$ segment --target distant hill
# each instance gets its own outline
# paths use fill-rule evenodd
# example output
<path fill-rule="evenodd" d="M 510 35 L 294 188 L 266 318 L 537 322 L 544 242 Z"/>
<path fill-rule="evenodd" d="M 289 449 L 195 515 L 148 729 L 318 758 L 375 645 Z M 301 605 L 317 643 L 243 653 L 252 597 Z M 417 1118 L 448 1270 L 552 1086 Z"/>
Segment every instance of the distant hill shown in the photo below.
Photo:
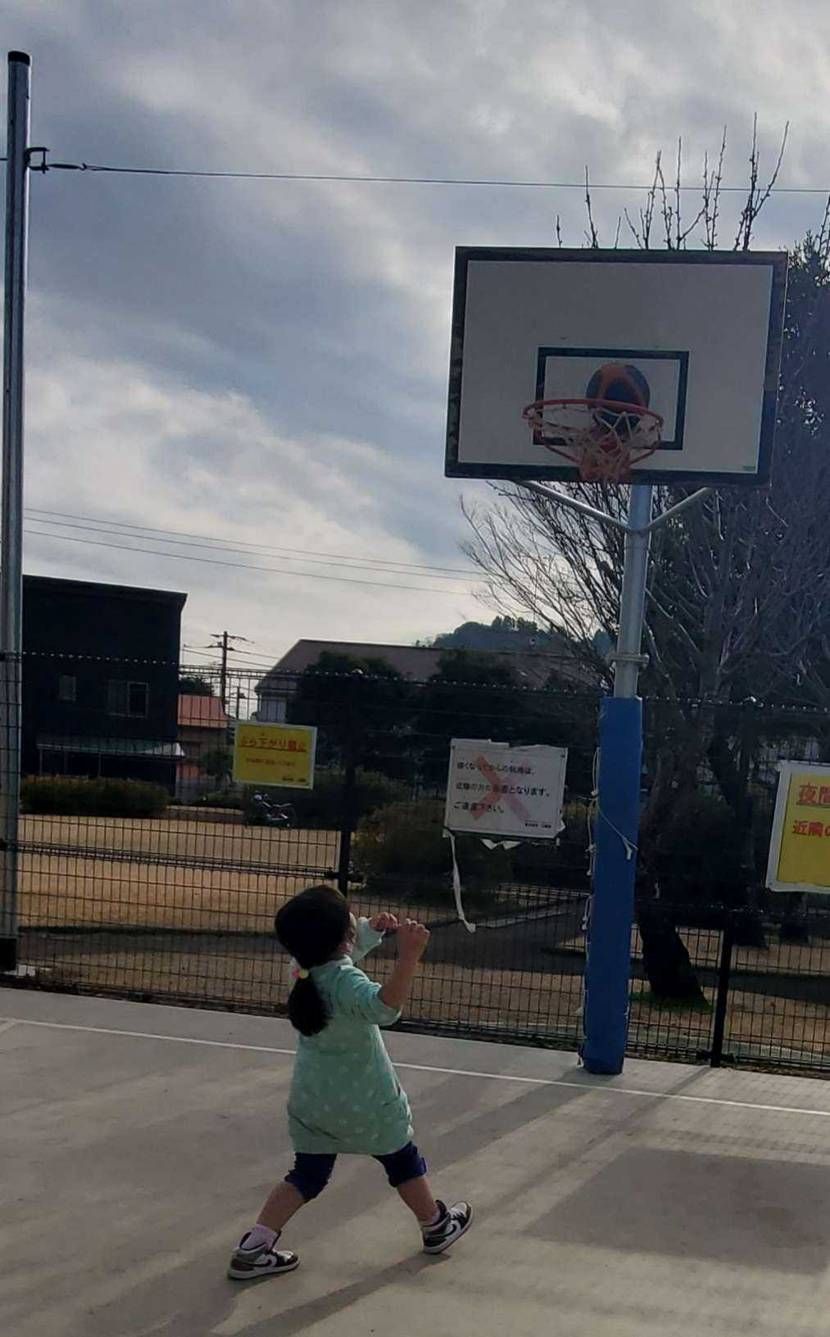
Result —
<path fill-rule="evenodd" d="M 452 631 L 438 635 L 429 644 L 432 649 L 463 649 L 487 652 L 533 652 L 557 654 L 567 653 L 569 647 L 565 638 L 558 633 L 539 628 L 534 622 L 499 615 L 489 624 L 473 621 L 465 622 Z"/>

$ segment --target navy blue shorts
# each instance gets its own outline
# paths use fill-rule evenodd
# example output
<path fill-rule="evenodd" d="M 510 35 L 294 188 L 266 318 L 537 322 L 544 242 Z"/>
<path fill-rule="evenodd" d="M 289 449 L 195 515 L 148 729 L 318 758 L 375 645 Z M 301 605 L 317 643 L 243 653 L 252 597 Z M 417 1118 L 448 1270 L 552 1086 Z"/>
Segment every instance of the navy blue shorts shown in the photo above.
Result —
<path fill-rule="evenodd" d="M 336 1161 L 336 1155 L 297 1153 L 294 1167 L 285 1180 L 296 1188 L 305 1201 L 310 1201 L 321 1194 L 330 1180 Z M 427 1171 L 426 1163 L 414 1143 L 410 1143 L 393 1154 L 374 1157 L 385 1169 L 390 1185 L 395 1188 L 426 1175 Z"/>

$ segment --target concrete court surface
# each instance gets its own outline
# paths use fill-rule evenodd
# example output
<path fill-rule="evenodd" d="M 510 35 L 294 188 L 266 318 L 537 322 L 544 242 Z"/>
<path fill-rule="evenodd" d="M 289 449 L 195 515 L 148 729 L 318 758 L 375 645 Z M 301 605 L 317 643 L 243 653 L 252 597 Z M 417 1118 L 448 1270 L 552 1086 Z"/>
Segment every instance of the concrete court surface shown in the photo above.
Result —
<path fill-rule="evenodd" d="M 402 1035 L 389 1040 L 414 1106 L 418 1133 L 442 1195 L 470 1195 L 479 1213 L 475 1230 L 442 1260 L 422 1257 L 408 1216 L 373 1163 L 345 1159 L 328 1194 L 298 1217 L 285 1237 L 304 1259 L 297 1274 L 244 1286 L 225 1280 L 226 1254 L 288 1162 L 283 1110 L 291 1069 L 292 1031 L 279 1020 L 2 989 L 0 993 L 0 1331 L 4 1337 L 246 1337 L 476 1334 L 480 1337 L 649 1337 L 653 1334 L 790 1337 L 830 1333 L 830 1083 L 634 1061 L 617 1080 L 591 1078 L 577 1069 L 573 1055 Z"/>

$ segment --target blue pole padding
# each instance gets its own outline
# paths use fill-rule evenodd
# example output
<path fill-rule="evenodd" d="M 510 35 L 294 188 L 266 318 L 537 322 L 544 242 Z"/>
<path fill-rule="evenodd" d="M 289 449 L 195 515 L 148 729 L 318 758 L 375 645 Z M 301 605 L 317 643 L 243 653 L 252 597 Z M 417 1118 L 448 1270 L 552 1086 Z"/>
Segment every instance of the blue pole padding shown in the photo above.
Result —
<path fill-rule="evenodd" d="M 581 1054 L 586 1070 L 599 1074 L 616 1074 L 622 1072 L 627 1038 L 630 983 L 631 930 L 634 918 L 635 878 L 639 829 L 642 743 L 642 701 L 638 698 L 605 698 L 601 705 L 599 730 L 600 746 L 595 825 L 595 861 L 589 921 L 585 979 L 584 1034 Z"/>

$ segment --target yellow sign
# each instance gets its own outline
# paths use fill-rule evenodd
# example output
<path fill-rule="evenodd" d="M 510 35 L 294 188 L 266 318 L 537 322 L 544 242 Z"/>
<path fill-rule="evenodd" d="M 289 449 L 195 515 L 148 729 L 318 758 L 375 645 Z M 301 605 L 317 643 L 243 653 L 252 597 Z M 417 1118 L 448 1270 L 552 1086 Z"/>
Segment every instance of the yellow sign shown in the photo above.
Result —
<path fill-rule="evenodd" d="M 779 766 L 779 780 L 766 884 L 773 890 L 786 891 L 830 892 L 830 766 L 783 762 Z"/>
<path fill-rule="evenodd" d="M 288 787 L 309 790 L 313 789 L 317 729 L 308 726 L 275 724 L 239 723 L 236 727 L 233 760 L 233 777 L 236 782 L 251 785 Z"/>

